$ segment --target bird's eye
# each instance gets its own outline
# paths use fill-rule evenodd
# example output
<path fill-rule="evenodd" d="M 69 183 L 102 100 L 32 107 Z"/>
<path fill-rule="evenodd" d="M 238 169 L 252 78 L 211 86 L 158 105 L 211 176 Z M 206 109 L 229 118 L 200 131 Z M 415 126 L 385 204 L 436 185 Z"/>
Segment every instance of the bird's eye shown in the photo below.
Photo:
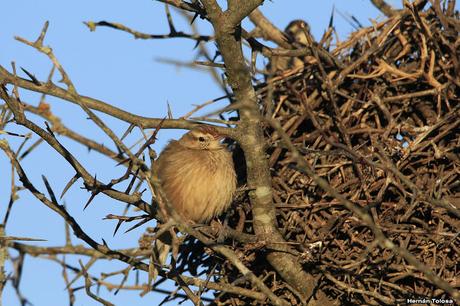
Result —
<path fill-rule="evenodd" d="M 204 142 L 205 141 L 204 137 L 200 137 L 197 139 L 201 142 Z"/>

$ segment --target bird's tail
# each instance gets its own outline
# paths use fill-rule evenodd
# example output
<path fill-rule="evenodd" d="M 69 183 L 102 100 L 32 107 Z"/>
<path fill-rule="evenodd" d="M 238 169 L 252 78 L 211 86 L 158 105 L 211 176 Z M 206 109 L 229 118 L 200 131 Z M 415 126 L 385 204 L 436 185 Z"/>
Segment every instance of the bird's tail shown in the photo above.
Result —
<path fill-rule="evenodd" d="M 165 265 L 172 246 L 172 237 L 170 232 L 166 230 L 166 232 L 160 235 L 155 241 L 153 245 L 152 253 L 150 257 L 149 276 L 149 285 L 152 285 L 155 281 L 159 273 L 159 269 Z"/>

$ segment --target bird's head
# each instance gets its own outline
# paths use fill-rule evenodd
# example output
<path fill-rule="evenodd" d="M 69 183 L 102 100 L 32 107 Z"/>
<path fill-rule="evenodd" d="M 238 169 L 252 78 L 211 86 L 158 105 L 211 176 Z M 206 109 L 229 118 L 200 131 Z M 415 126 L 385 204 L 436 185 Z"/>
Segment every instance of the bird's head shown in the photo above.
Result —
<path fill-rule="evenodd" d="M 219 150 L 223 148 L 223 146 L 220 141 L 225 136 L 219 134 L 217 130 L 211 127 L 207 126 L 204 126 L 195 128 L 187 133 L 179 140 L 180 144 L 186 147 L 191 149 L 204 150 Z"/>
<path fill-rule="evenodd" d="M 306 22 L 302 20 L 295 20 L 291 22 L 290 22 L 287 27 L 286 26 L 285 32 L 287 35 L 290 42 L 291 43 L 297 43 L 303 46 L 307 46 L 311 45 L 311 39 L 310 28 L 307 22 Z"/>

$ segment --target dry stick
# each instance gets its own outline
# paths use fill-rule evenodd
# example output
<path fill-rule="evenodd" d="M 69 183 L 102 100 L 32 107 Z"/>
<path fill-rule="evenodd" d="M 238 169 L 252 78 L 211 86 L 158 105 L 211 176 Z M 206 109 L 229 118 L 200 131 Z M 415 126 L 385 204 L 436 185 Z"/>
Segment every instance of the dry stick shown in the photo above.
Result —
<path fill-rule="evenodd" d="M 88 296 L 89 296 L 96 301 L 106 306 L 115 306 L 115 305 L 105 300 L 91 292 L 90 288 L 92 285 L 91 281 L 89 277 L 86 269 L 80 259 L 79 261 L 79 265 L 80 263 L 82 273 L 85 278 L 85 289 Z"/>
<path fill-rule="evenodd" d="M 13 267 L 14 271 L 14 275 L 15 276 L 11 277 L 12 281 L 12 285 L 21 304 L 22 305 L 32 304 L 22 295 L 20 288 L 20 283 L 21 285 L 23 267 L 25 255 L 24 253 L 20 252 L 18 256 L 12 260 Z"/>
<path fill-rule="evenodd" d="M 89 21 L 84 23 L 91 31 L 95 31 L 98 26 L 103 27 L 108 27 L 128 33 L 133 35 L 137 39 L 159 39 L 182 38 L 186 38 L 198 41 L 202 41 L 206 42 L 214 40 L 212 36 L 202 35 L 188 34 L 181 31 L 172 31 L 168 34 L 160 35 L 143 33 L 130 28 L 122 24 L 118 23 L 103 21 L 95 22 Z"/>
<path fill-rule="evenodd" d="M 7 252 L 8 245 L 8 241 L 5 240 L 5 228 L 3 224 L 1 224 L 0 227 L 0 306 L 1 306 L 3 291 L 5 287 L 7 280 L 7 276 L 5 273 L 5 263 L 8 257 L 8 250 Z"/>
<path fill-rule="evenodd" d="M 144 271 L 148 271 L 148 265 L 145 264 L 126 254 L 121 251 L 113 250 L 109 249 L 106 245 L 99 244 L 87 235 L 81 228 L 72 216 L 68 214 L 66 210 L 61 206 L 56 206 L 53 202 L 48 199 L 32 185 L 13 153 L 5 141 L 0 141 L 0 147 L 7 155 L 14 165 L 22 183 L 35 197 L 48 207 L 60 215 L 72 228 L 76 236 L 90 245 L 95 250 L 85 250 L 77 246 L 74 247 L 78 253 L 91 256 L 95 256 L 95 254 L 103 254 L 108 259 L 117 259 L 131 265 L 136 268 Z M 223 283 L 217 283 L 209 282 L 197 278 L 167 273 L 162 273 L 161 276 L 177 281 L 179 277 L 189 285 L 200 286 L 206 286 L 210 289 L 228 292 L 228 293 L 246 296 L 258 300 L 262 301 L 266 299 L 266 295 L 262 293 L 247 289 Z M 13 243 L 13 247 L 31 254 L 34 256 L 51 252 L 53 254 L 66 252 L 70 254 L 74 254 L 72 248 L 68 247 L 60 248 L 41 248 Z"/>
<path fill-rule="evenodd" d="M 299 152 L 286 134 L 277 120 L 270 118 L 264 119 L 278 132 L 287 148 L 291 151 L 292 157 L 303 171 L 315 181 L 320 187 L 342 203 L 346 207 L 360 218 L 366 226 L 368 226 L 373 232 L 381 247 L 391 250 L 403 257 L 410 264 L 420 271 L 434 284 L 448 293 L 458 302 L 460 301 L 460 292 L 452 287 L 449 283 L 439 277 L 431 270 L 414 256 L 405 248 L 399 247 L 386 237 L 382 231 L 374 222 L 369 214 L 365 210 L 348 200 L 328 184 L 326 180 L 317 175 L 305 159 L 303 159 Z"/>
<path fill-rule="evenodd" d="M 15 182 L 14 167 L 15 166 L 11 165 L 11 186 L 10 197 L 6 213 L 2 223 L 3 227 L 6 227 L 11 211 L 12 208 L 14 203 L 18 197 L 17 194 L 17 190 Z"/>
<path fill-rule="evenodd" d="M 104 259 L 110 259 L 110 257 L 107 258 L 105 254 L 93 249 L 85 247 L 81 245 L 68 245 L 60 247 L 42 247 L 25 244 L 18 242 L 12 242 L 9 247 L 16 249 L 17 251 L 29 254 L 31 256 L 37 257 L 43 255 L 61 255 L 70 254 L 87 256 Z M 136 248 L 130 248 L 128 249 L 123 249 L 117 250 L 120 252 L 132 257 L 146 257 L 149 253 L 148 251 L 140 250 Z"/>
<path fill-rule="evenodd" d="M 413 200 L 415 200 L 417 194 L 421 196 L 423 194 L 414 183 L 413 183 L 395 167 L 391 161 L 386 158 L 383 163 L 372 162 L 359 155 L 353 150 L 349 149 L 343 145 L 335 142 L 325 135 L 324 138 L 330 145 L 343 149 L 355 160 L 364 162 L 373 167 L 382 169 L 391 172 L 403 182 L 407 187 L 411 188 L 414 192 Z M 424 131 L 414 142 L 412 150 L 414 150 L 421 141 L 425 137 L 434 130 L 441 126 L 449 120 L 457 117 L 460 108 L 457 107 L 450 112 L 443 118 L 440 120 L 427 131 Z M 444 208 L 456 216 L 460 216 L 460 211 L 451 205 L 442 200 L 436 200 L 428 196 L 424 196 L 424 200 L 435 206 L 438 206 Z M 321 130 L 320 126 L 313 115 L 308 103 L 305 103 L 307 110 L 311 114 L 310 118 L 317 129 Z M 405 161 L 408 155 L 409 154 L 405 154 L 399 163 L 400 168 L 405 166 Z M 448 128 L 446 130 L 450 130 L 458 125 L 460 121 L 456 121 Z M 442 133 L 436 137 L 443 137 Z M 429 145 L 428 141 L 423 147 Z M 378 149 L 383 153 L 383 149 Z M 381 155 L 385 158 L 384 154 Z M 420 147 L 416 148 L 420 150 Z"/>
<path fill-rule="evenodd" d="M 75 297 L 73 288 L 70 287 L 69 281 L 69 277 L 67 271 L 66 258 L 64 255 L 62 262 L 61 267 L 62 265 L 62 276 L 64 280 L 64 282 L 66 286 L 69 298 L 69 305 L 74 305 L 75 301 Z"/>
<path fill-rule="evenodd" d="M 353 35 L 347 40 L 341 43 L 338 43 L 336 48 L 333 50 L 331 52 L 333 56 L 337 56 L 345 50 L 347 50 L 361 40 L 368 39 L 365 36 L 375 33 L 383 28 L 389 24 L 390 24 L 389 28 L 393 28 L 395 24 L 399 23 L 399 19 L 395 16 L 382 22 L 375 24 L 374 26 L 361 29 L 353 33 Z"/>
<path fill-rule="evenodd" d="M 15 166 L 11 165 L 11 186 L 10 197 L 6 213 L 2 223 L 2 226 L 5 228 L 7 224 L 14 202 L 18 199 L 17 190 L 15 183 L 14 167 Z M 25 145 L 28 140 L 31 138 L 27 135 L 24 140 L 19 147 L 16 152 L 17 156 L 19 153 Z M 13 86 L 13 95 L 18 98 L 19 98 L 19 94 L 17 86 Z M 14 62 L 12 62 L 13 73 L 16 75 L 16 67 Z M 12 112 L 9 112 L 10 116 L 14 116 Z M 4 110 L 8 109 L 5 106 Z M 0 129 L 0 135 L 2 131 Z M 6 126 L 6 121 L 5 124 Z"/>

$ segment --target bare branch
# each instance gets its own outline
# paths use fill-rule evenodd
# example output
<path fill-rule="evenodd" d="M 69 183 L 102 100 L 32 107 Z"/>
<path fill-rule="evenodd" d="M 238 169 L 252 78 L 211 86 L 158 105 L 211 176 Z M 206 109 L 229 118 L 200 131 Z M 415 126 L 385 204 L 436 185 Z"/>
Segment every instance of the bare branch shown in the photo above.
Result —
<path fill-rule="evenodd" d="M 171 33 L 162 35 L 152 34 L 143 33 L 132 29 L 122 24 L 118 23 L 111 22 L 105 21 L 99 21 L 97 22 L 89 21 L 84 23 L 91 31 L 95 31 L 97 27 L 108 27 L 125 32 L 133 35 L 135 39 L 160 39 L 181 38 L 185 38 L 197 41 L 198 42 L 204 41 L 205 42 L 212 41 L 214 37 L 203 35 L 187 34 L 181 31 L 172 31 Z"/>

